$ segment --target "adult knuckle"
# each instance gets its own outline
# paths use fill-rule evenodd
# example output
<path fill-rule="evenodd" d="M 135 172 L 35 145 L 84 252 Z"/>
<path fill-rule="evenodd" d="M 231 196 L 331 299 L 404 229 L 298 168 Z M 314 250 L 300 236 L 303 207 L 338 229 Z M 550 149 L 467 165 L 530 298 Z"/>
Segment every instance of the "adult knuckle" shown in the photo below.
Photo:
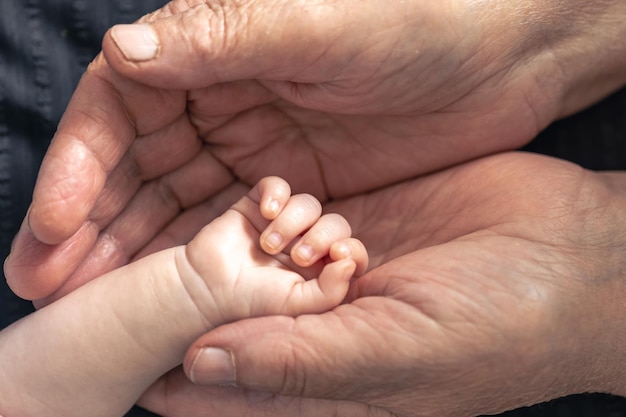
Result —
<path fill-rule="evenodd" d="M 209 62 L 232 51 L 239 46 L 240 40 L 247 32 L 249 20 L 249 8 L 245 3 L 220 1 L 206 1 L 191 8 L 182 20 L 183 32 L 189 37 L 186 41 L 193 50 L 198 53 L 199 58 Z"/>

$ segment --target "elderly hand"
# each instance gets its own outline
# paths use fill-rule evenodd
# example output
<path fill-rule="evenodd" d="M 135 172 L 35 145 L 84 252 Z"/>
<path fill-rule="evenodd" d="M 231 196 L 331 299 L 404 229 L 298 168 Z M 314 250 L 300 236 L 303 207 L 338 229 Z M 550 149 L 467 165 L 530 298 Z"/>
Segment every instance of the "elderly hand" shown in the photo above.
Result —
<path fill-rule="evenodd" d="M 263 176 L 278 175 L 287 179 L 297 192 L 309 192 L 324 200 L 363 192 L 490 153 L 519 147 L 555 118 L 582 107 L 624 83 L 622 44 L 624 1 L 603 1 L 600 8 L 579 0 L 564 2 L 435 2 L 416 0 L 389 3 L 344 1 L 218 2 L 175 0 L 136 25 L 114 27 L 103 40 L 104 55 L 96 59 L 83 78 L 65 114 L 41 168 L 28 218 L 16 239 L 5 269 L 10 286 L 22 297 L 55 299 L 90 279 L 129 261 L 166 225 L 237 178 L 250 186 Z"/>
<path fill-rule="evenodd" d="M 348 301 L 330 313 L 316 316 L 257 318 L 223 326 L 202 337 L 188 352 L 184 367 L 188 376 L 205 387 L 192 384 L 180 368 L 165 376 L 144 395 L 140 404 L 165 417 L 199 416 L 358 416 L 469 417 L 500 412 L 573 393 L 596 391 L 626 394 L 624 358 L 626 241 L 626 173 L 593 173 L 566 162 L 525 154 L 506 154 L 477 161 L 372 193 L 329 204 L 326 209 L 343 213 L 369 249 L 375 263 L 369 273 L 354 282 Z"/>

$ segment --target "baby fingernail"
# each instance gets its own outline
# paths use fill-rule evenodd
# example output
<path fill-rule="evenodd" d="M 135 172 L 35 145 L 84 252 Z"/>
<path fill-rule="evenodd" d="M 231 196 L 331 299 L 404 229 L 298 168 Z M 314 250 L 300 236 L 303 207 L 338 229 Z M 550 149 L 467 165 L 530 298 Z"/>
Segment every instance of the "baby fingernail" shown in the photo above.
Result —
<path fill-rule="evenodd" d="M 341 244 L 338 249 L 339 252 L 343 258 L 348 258 L 352 256 L 352 251 L 349 245 L 345 244 Z"/>
<path fill-rule="evenodd" d="M 266 241 L 267 246 L 272 249 L 278 249 L 281 245 L 283 241 L 283 238 L 281 234 L 277 232 L 272 232 L 267 236 Z"/>
<path fill-rule="evenodd" d="M 268 205 L 269 209 L 271 212 L 271 213 L 275 215 L 278 214 L 280 207 L 280 203 L 276 200 L 271 200 Z"/>
<path fill-rule="evenodd" d="M 199 385 L 236 385 L 234 359 L 231 353 L 226 350 L 218 348 L 207 347 L 199 351 L 191 367 L 189 376 L 192 382 Z"/>
<path fill-rule="evenodd" d="M 302 244 L 296 250 L 298 255 L 302 260 L 309 261 L 313 258 L 314 254 L 314 250 L 312 246 L 308 244 Z"/>
<path fill-rule="evenodd" d="M 158 52 L 159 46 L 158 38 L 149 25 L 143 24 L 124 24 L 115 26 L 111 32 L 111 36 L 114 41 L 127 60 L 136 62 L 149 60 L 155 58 Z"/>

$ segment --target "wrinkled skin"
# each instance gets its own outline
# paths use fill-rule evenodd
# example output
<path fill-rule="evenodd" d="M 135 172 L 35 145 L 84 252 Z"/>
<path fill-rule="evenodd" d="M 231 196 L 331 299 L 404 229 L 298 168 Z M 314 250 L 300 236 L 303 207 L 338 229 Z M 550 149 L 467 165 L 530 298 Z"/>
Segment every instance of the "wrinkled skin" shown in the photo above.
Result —
<path fill-rule="evenodd" d="M 297 192 L 311 192 L 347 217 L 375 256 L 373 270 L 353 284 L 350 301 L 324 317 L 306 316 L 294 320 L 274 317 L 236 323 L 208 334 L 197 346 L 224 346 L 234 351 L 240 388 L 194 388 L 179 370 L 160 382 L 141 401 L 166 416 L 202 415 L 345 416 L 465 416 L 498 411 L 590 389 L 624 394 L 621 371 L 623 323 L 623 215 L 622 176 L 592 174 L 553 160 L 506 155 L 428 174 L 471 159 L 520 146 L 556 118 L 581 109 L 624 83 L 623 18 L 626 3 L 606 0 L 595 2 L 408 1 L 404 2 L 210 2 L 177 0 L 145 19 L 160 41 L 158 58 L 130 63 L 118 48 L 123 34 L 112 30 L 103 41 L 104 54 L 95 60 L 79 85 L 44 161 L 30 212 L 4 269 L 14 291 L 43 305 L 100 274 L 161 247 L 184 241 L 238 197 L 231 192 L 237 179 L 247 186 L 272 173 L 286 178 Z M 414 183 L 360 195 L 422 174 Z M 186 363 L 187 372 L 197 349 L 191 347 Z"/>
<path fill-rule="evenodd" d="M 590 391 L 625 393 L 624 368 L 617 365 L 623 355 L 626 234 L 626 173 L 596 174 L 565 162 L 529 154 L 506 154 L 474 162 L 366 195 L 330 203 L 326 210 L 343 213 L 371 252 L 373 268 L 353 284 L 348 301 L 329 314 L 296 318 L 270 317 L 247 320 L 221 327 L 204 336 L 189 350 L 185 364 L 188 373 L 199 346 L 222 347 L 234 352 L 238 387 L 194 386 L 179 368 L 161 379 L 142 399 L 141 404 L 165 417 L 202 416 L 372 416 L 467 417 L 500 412 L 569 394 Z M 177 239 L 188 239 L 183 232 Z"/>
<path fill-rule="evenodd" d="M 120 28 L 113 29 L 103 40 L 104 55 L 97 58 L 84 76 L 66 112 L 43 163 L 28 218 L 17 237 L 5 270 L 10 285 L 19 295 L 46 304 L 96 276 L 128 262 L 165 226 L 236 179 L 250 185 L 267 174 L 285 177 L 297 192 L 310 192 L 324 201 L 370 190 L 480 156 L 521 146 L 552 120 L 587 105 L 625 82 L 619 50 L 624 2 L 570 2 L 429 1 L 385 2 L 215 2 L 176 0 L 142 20 L 159 40 L 157 56 L 153 60 L 129 61 L 118 47 L 124 38 Z"/>

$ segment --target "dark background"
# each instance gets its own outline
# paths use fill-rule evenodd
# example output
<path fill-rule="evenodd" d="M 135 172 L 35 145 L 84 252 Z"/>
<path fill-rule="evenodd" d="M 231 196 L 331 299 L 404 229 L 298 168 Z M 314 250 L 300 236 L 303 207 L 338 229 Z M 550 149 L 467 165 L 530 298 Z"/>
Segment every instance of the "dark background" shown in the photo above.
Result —
<path fill-rule="evenodd" d="M 0 0 L 0 260 L 8 254 L 11 240 L 19 226 L 28 206 L 39 163 L 69 98 L 86 66 L 99 50 L 102 36 L 107 28 L 116 23 L 133 21 L 140 16 L 162 6 L 166 0 Z M 525 149 L 567 159 L 594 170 L 626 170 L 626 88 L 585 111 L 553 124 Z M 569 397 L 505 413 L 500 417 L 626 417 L 626 399 L 598 394 L 588 394 Z M 33 310 L 30 304 L 20 300 L 10 293 L 3 276 L 0 280 L 0 330 Z M 127 417 L 145 417 L 154 415 L 139 409 L 133 409 Z"/>

